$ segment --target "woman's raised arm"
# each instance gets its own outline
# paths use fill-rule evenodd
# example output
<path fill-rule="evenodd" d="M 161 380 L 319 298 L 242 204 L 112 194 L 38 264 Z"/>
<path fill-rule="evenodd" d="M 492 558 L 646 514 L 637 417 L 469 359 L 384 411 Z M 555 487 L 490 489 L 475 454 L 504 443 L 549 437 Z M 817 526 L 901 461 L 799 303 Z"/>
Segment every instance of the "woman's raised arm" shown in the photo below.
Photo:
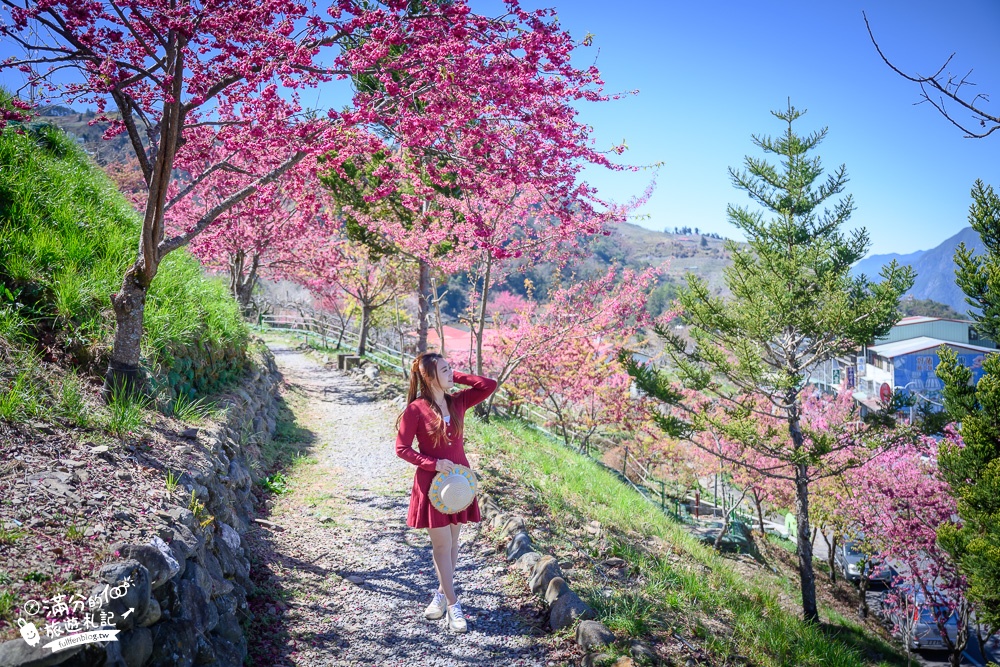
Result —
<path fill-rule="evenodd" d="M 461 400 L 466 408 L 471 407 L 487 399 L 496 389 L 498 385 L 497 380 L 456 371 L 453 374 L 453 381 L 457 384 L 466 385 L 469 387 L 456 393 L 453 399 Z"/>

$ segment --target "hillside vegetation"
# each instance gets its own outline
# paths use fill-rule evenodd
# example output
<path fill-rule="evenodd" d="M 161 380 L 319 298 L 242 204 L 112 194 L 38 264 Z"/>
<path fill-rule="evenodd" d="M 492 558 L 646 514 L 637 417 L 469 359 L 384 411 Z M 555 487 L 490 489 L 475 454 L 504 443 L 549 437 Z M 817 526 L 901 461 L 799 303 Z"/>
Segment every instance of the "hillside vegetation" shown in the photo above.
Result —
<path fill-rule="evenodd" d="M 545 437 L 517 420 L 494 418 L 488 423 L 470 419 L 466 424 L 468 437 L 475 442 L 487 491 L 501 503 L 502 510 L 528 516 L 528 528 L 542 552 L 551 553 L 568 566 L 574 587 L 597 612 L 600 619 L 621 639 L 618 653 L 628 654 L 628 638 L 648 639 L 658 646 L 661 657 L 682 665 L 689 659 L 705 664 L 766 666 L 771 667 L 905 665 L 905 659 L 888 642 L 875 621 L 865 625 L 849 618 L 853 594 L 842 583 L 832 590 L 820 590 L 821 624 L 806 624 L 799 615 L 794 561 L 782 552 L 769 554 L 767 567 L 748 558 L 725 557 L 698 542 L 679 524 L 597 463 Z"/>
<path fill-rule="evenodd" d="M 135 257 L 140 222 L 136 213 L 101 170 L 93 164 L 77 143 L 57 128 L 42 122 L 22 126 L 13 124 L 0 134 L 0 368 L 6 389 L 0 390 L 0 418 L 23 419 L 55 411 L 71 412 L 85 381 L 98 379 L 106 367 L 115 326 L 109 296 L 118 289 L 126 267 Z M 236 377 L 244 369 L 248 332 L 223 282 L 205 278 L 198 260 L 185 251 L 169 256 L 152 287 L 146 309 L 146 333 L 143 343 L 144 360 L 160 398 L 168 401 L 181 394 L 188 398 L 217 389 Z M 46 379 L 46 368 L 70 369 L 67 382 L 52 383 Z"/>

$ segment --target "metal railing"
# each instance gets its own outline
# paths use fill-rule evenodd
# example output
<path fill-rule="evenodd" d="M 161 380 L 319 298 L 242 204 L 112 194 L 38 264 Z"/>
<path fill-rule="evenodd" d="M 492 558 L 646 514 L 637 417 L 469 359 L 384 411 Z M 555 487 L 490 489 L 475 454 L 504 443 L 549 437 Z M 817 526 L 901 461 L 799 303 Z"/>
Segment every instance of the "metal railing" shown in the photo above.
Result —
<path fill-rule="evenodd" d="M 273 314 L 265 314 L 258 317 L 257 327 L 287 330 L 304 336 L 307 345 L 310 333 L 325 348 L 329 348 L 328 343 L 351 341 L 356 349 L 360 339 L 360 331 L 345 327 L 307 315 Z M 408 366 L 405 354 L 380 342 L 374 338 L 368 338 L 366 342 L 366 355 L 381 364 L 406 372 Z"/>

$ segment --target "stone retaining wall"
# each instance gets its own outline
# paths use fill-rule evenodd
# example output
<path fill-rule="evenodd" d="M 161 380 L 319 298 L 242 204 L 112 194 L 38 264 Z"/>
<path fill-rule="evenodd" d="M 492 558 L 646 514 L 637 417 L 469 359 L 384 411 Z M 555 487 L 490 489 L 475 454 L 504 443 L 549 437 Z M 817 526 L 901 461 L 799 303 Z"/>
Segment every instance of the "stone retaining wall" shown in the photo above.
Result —
<path fill-rule="evenodd" d="M 100 611 L 113 612 L 119 640 L 55 651 L 41 649 L 46 639 L 33 648 L 21 638 L 0 645 L 0 666 L 139 667 L 167 665 L 185 667 L 197 664 L 239 667 L 247 654 L 247 642 L 239 620 L 248 614 L 247 595 L 251 587 L 250 564 L 241 537 L 250 527 L 254 513 L 251 494 L 255 465 L 260 456 L 259 445 L 276 430 L 278 372 L 272 354 L 261 344 L 250 350 L 252 364 L 245 378 L 217 402 L 224 412 L 222 420 L 191 434 L 190 467 L 180 475 L 174 498 L 188 498 L 185 505 L 170 505 L 158 511 L 158 534 L 146 544 L 116 544 L 113 548 L 119 560 L 102 566 L 92 596 L 105 595 Z M 96 624 L 101 619 L 95 610 L 92 618 Z M 113 600 L 112 594 L 125 592 Z"/>

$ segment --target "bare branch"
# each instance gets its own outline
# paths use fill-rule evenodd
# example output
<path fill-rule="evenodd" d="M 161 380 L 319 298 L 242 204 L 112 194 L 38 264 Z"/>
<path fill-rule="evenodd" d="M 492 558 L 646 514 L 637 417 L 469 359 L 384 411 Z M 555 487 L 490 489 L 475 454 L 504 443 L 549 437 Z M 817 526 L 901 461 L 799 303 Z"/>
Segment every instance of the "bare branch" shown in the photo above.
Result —
<path fill-rule="evenodd" d="M 922 76 L 918 74 L 907 74 L 891 62 L 881 49 L 874 36 L 866 14 L 862 12 L 869 36 L 883 62 L 902 78 L 920 85 L 922 101 L 918 103 L 928 102 L 947 120 L 966 134 L 966 138 L 985 138 L 1000 128 L 1000 117 L 987 112 L 977 103 L 981 100 L 988 103 L 989 95 L 977 94 L 970 101 L 963 98 L 961 94 L 961 87 L 975 85 L 967 80 L 971 70 L 956 83 L 954 75 L 942 81 L 942 74 L 956 54 L 951 54 L 940 68 L 932 76 Z M 980 127 L 989 129 L 972 130 L 968 125 L 953 118 L 945 106 L 945 99 L 949 100 L 970 112 Z M 935 91 L 940 95 L 935 102 L 928 89 Z"/>

